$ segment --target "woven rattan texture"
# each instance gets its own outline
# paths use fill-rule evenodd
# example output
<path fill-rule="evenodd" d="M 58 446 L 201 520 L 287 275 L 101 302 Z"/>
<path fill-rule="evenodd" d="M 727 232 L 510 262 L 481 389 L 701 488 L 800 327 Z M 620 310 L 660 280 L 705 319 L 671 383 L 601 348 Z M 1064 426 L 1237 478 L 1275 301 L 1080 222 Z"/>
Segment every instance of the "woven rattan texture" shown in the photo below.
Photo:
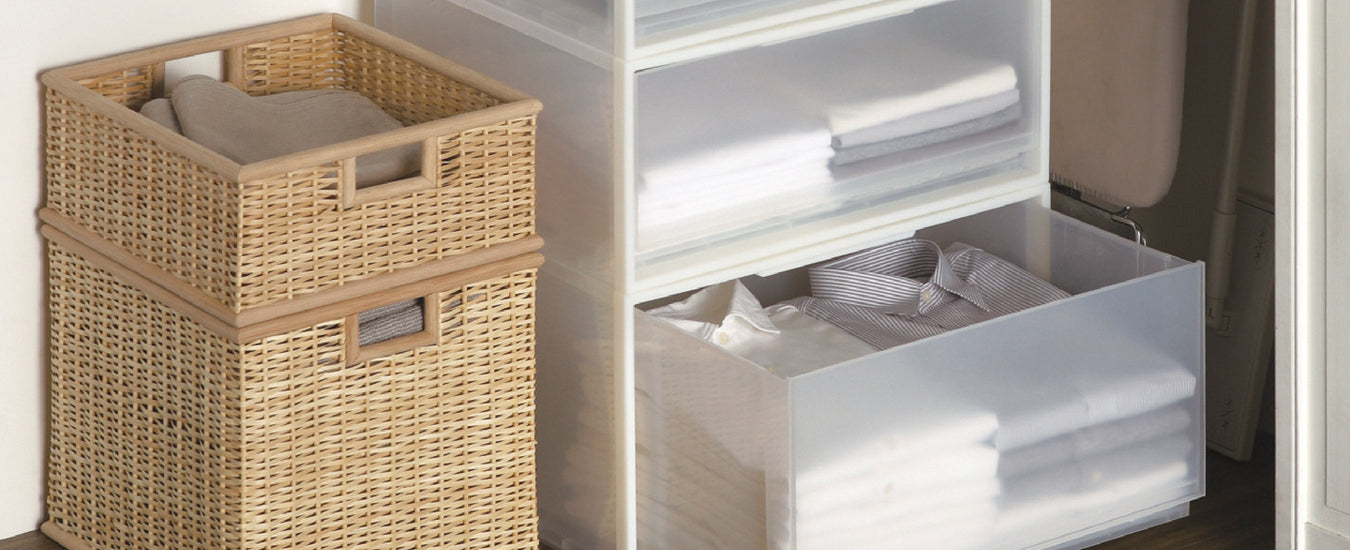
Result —
<path fill-rule="evenodd" d="M 232 181 L 51 89 L 46 93 L 48 207 L 192 284 L 234 311 L 277 302 L 399 269 L 523 238 L 534 233 L 534 116 L 514 118 L 440 137 L 433 188 L 395 198 L 346 206 L 337 191 L 342 168 L 337 161 L 262 180 Z M 245 77 L 253 94 L 336 86 L 360 91 L 407 125 L 425 122 L 500 103 L 483 93 L 346 33 L 328 31 L 249 45 L 244 52 Z M 130 106 L 150 98 L 149 65 L 81 81 L 102 95 Z"/>
<path fill-rule="evenodd" d="M 62 528 L 101 549 L 198 548 L 239 548 L 241 517 L 241 357 L 239 347 L 200 327 L 54 244 L 49 249 L 51 353 L 48 514 Z"/>
<path fill-rule="evenodd" d="M 100 550 L 160 548 L 266 549 L 415 548 L 537 549 L 534 471 L 533 342 L 534 270 L 523 271 L 440 292 L 440 343 L 346 367 L 342 319 L 243 344 L 228 342 L 51 242 L 52 404 L 49 512 L 53 523 Z"/>
<path fill-rule="evenodd" d="M 334 186 L 336 165 L 293 172 L 285 177 L 244 182 L 241 191 L 243 217 L 239 237 L 239 309 L 265 304 L 495 244 L 517 240 L 534 233 L 533 157 L 520 154 L 518 144 L 533 141 L 534 118 L 525 118 L 440 139 L 439 181 L 444 182 L 433 189 L 342 209 Z"/>
<path fill-rule="evenodd" d="M 85 107 L 50 89 L 46 90 L 46 148 L 47 206 L 78 221 L 83 226 L 98 231 L 103 237 L 123 247 L 228 304 L 239 289 L 239 252 L 240 186 L 104 116 L 93 114 Z M 136 83 L 119 89 L 149 91 L 138 77 Z"/>

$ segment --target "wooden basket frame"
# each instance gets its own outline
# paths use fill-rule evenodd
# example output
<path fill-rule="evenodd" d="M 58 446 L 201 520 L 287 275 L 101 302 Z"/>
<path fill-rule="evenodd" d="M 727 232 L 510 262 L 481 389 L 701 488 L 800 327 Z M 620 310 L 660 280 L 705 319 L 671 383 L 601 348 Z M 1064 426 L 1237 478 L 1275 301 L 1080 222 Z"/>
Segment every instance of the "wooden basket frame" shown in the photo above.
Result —
<path fill-rule="evenodd" d="M 47 206 L 39 213 L 44 221 L 59 226 L 80 225 L 196 287 L 235 314 L 453 256 L 534 237 L 534 137 L 540 103 L 521 92 L 379 30 L 340 15 L 324 14 L 175 43 L 47 71 L 40 77 L 47 90 Z M 323 87 L 355 88 L 405 124 L 405 128 L 242 165 L 153 122 L 133 109 L 163 93 L 165 63 L 210 52 L 222 52 L 228 81 L 253 95 Z M 420 176 L 356 190 L 353 169 L 358 156 L 408 144 L 421 144 L 424 162 Z"/>

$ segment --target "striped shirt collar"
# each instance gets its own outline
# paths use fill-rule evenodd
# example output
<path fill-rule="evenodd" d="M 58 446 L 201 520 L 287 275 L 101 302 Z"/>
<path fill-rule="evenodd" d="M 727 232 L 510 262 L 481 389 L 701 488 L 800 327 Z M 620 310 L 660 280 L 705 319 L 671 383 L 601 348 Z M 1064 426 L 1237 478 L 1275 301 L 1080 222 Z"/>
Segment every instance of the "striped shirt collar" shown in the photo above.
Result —
<path fill-rule="evenodd" d="M 923 239 L 907 239 L 870 249 L 864 254 L 855 254 L 821 264 L 809 270 L 814 297 L 835 300 L 852 305 L 876 310 L 887 314 L 907 316 L 922 315 L 962 298 L 985 311 L 990 311 L 979 289 L 963 280 L 952 267 L 950 258 L 936 243 Z M 947 252 L 959 255 L 973 249 L 963 245 L 957 245 Z"/>

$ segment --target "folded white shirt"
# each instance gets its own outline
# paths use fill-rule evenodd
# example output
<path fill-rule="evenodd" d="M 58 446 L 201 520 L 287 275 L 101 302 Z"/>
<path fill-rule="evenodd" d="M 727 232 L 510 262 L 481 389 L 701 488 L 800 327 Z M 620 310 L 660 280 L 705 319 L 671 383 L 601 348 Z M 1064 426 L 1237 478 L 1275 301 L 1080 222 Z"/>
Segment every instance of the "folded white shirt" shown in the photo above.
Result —
<path fill-rule="evenodd" d="M 640 167 L 637 200 L 638 248 L 645 251 L 759 224 L 771 218 L 814 207 L 829 200 L 833 179 L 829 164 L 832 154 L 828 132 L 821 130 L 780 134 L 727 144 Z"/>
<path fill-rule="evenodd" d="M 699 338 L 713 343 L 733 353 L 782 376 L 793 376 L 873 353 L 873 348 L 830 323 L 805 315 L 795 308 L 781 304 L 765 308 L 738 279 L 704 288 L 683 301 L 652 309 L 647 312 Z"/>

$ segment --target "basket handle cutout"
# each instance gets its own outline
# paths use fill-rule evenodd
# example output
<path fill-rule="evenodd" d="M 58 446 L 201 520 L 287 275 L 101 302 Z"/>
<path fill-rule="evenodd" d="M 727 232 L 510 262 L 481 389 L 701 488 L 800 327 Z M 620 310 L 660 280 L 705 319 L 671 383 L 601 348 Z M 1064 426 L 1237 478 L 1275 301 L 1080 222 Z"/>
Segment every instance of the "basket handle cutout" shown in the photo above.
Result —
<path fill-rule="evenodd" d="M 392 303 L 360 312 L 346 317 L 345 339 L 347 348 L 348 366 L 438 343 L 440 338 L 440 303 L 439 294 L 431 294 L 426 296 Z"/>
<path fill-rule="evenodd" d="M 158 64 L 156 78 L 156 87 L 160 88 L 155 97 L 166 97 L 172 94 L 173 89 L 177 82 L 190 75 L 203 75 L 222 81 L 226 79 L 231 64 L 228 60 L 231 52 L 225 51 L 208 51 L 208 52 L 181 57 Z"/>
<path fill-rule="evenodd" d="M 340 200 L 344 208 L 351 208 L 370 203 L 397 199 L 434 188 L 436 184 L 435 180 L 437 151 L 437 139 L 433 137 L 422 141 L 418 150 L 419 157 L 415 164 L 419 167 L 418 172 L 411 175 L 382 182 L 366 183 L 358 181 L 358 166 L 364 163 L 379 163 L 379 167 L 371 166 L 382 172 L 389 170 L 389 166 L 397 163 L 399 157 L 408 152 L 405 148 L 412 144 L 392 146 L 378 152 L 354 157 L 349 157 L 342 160 Z"/>

